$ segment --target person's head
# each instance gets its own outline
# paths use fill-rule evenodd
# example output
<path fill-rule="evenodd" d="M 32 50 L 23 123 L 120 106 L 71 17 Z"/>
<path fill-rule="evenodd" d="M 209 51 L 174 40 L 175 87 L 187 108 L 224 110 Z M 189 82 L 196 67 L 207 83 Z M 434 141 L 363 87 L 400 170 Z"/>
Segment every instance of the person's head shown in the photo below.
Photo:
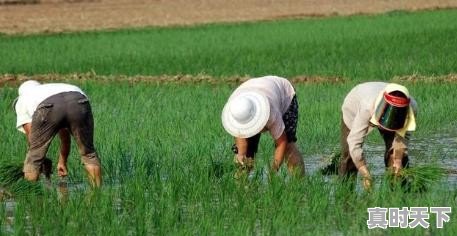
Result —
<path fill-rule="evenodd" d="M 34 89 L 37 86 L 41 84 L 37 81 L 33 80 L 28 80 L 24 82 L 19 86 L 18 92 L 19 96 L 23 95 Z"/>
<path fill-rule="evenodd" d="M 406 131 L 411 131 L 415 129 L 415 120 L 414 115 L 410 106 L 411 99 L 408 91 L 406 87 L 393 83 L 391 83 L 386 86 L 384 90 L 379 94 L 375 104 L 375 110 L 370 121 L 377 126 L 382 129 L 391 131 L 395 131 L 403 136 Z"/>
<path fill-rule="evenodd" d="M 234 137 L 243 138 L 248 138 L 257 134 L 263 130 L 270 116 L 270 106 L 267 98 L 262 94 L 257 92 L 247 91 L 238 94 L 230 99 L 225 105 L 222 114 L 222 123 L 226 131 Z"/>

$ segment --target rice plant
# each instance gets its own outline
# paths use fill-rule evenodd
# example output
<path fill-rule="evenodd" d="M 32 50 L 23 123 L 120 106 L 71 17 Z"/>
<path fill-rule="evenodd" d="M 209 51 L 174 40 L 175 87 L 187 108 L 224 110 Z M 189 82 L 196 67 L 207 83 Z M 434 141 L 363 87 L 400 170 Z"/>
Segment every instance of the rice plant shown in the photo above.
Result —
<path fill-rule="evenodd" d="M 412 181 L 414 190 L 426 186 L 428 191 L 393 191 L 389 188 L 379 188 L 369 194 L 347 187 L 335 176 L 327 176 L 309 170 L 303 179 L 288 178 L 284 168 L 267 180 L 262 176 L 269 167 L 273 153 L 273 142 L 268 135 L 262 135 L 254 166 L 254 177 L 241 180 L 234 179 L 236 170 L 230 148 L 234 140 L 224 130 L 220 122 L 222 107 L 238 82 L 220 83 L 156 83 L 152 81 L 118 80 L 97 80 L 96 74 L 109 74 L 116 78 L 131 74 L 205 74 L 230 76 L 276 74 L 284 76 L 302 74 L 349 77 L 341 83 L 295 83 L 300 109 L 297 136 L 308 169 L 318 168 L 310 164 L 314 156 L 325 156 L 339 146 L 340 107 L 345 95 L 358 80 L 391 79 L 393 75 L 420 73 L 444 75 L 455 71 L 455 10 L 387 16 L 365 16 L 316 20 L 297 20 L 229 25 L 225 24 L 183 28 L 137 30 L 20 37 L 0 37 L 0 48 L 0 73 L 85 73 L 94 69 L 96 73 L 88 73 L 88 78 L 55 75 L 54 81 L 63 81 L 79 85 L 90 97 L 95 123 L 95 145 L 103 166 L 104 186 L 98 192 L 88 188 L 85 173 L 74 141 L 68 162 L 69 176 L 68 186 L 62 193 L 54 181 L 42 194 L 34 194 L 35 189 L 22 179 L 22 158 L 26 152 L 26 138 L 15 129 L 15 115 L 10 105 L 17 95 L 17 82 L 0 86 L 0 128 L 1 132 L 0 157 L 20 160 L 14 163 L 7 161 L 0 165 L 0 181 L 13 196 L 0 204 L 0 234 L 37 235 L 264 235 L 456 235 L 455 215 L 443 228 L 389 229 L 371 230 L 367 229 L 367 207 L 433 206 L 457 208 L 455 182 L 441 182 L 441 169 L 431 166 L 426 157 L 410 155 L 425 164 L 404 171 L 403 175 Z M 457 85 L 451 81 L 417 81 L 403 81 L 421 106 L 415 138 L 427 139 L 431 134 L 456 133 L 455 123 L 457 100 L 453 98 Z M 416 147 L 411 139 L 411 151 L 418 149 L 433 153 L 451 164 L 455 163 L 453 143 L 446 144 L 448 150 L 428 144 Z M 56 161 L 58 153 L 58 141 L 54 140 L 47 157 Z M 381 154 L 369 158 L 368 162 L 383 163 Z M 40 188 L 47 186 L 38 181 Z"/>
<path fill-rule="evenodd" d="M 387 180 L 392 184 L 402 188 L 406 191 L 417 192 L 422 192 L 426 191 L 436 185 L 439 185 L 443 178 L 447 176 L 446 170 L 442 167 L 436 165 L 429 164 L 417 166 L 402 169 L 398 175 L 394 175 L 393 173 L 387 173 Z"/>

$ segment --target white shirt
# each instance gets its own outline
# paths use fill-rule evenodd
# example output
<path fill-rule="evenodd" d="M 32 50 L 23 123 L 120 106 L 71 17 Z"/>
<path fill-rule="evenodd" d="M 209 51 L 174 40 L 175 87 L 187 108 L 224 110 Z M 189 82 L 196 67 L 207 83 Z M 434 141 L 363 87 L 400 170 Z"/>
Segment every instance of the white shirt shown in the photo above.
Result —
<path fill-rule="evenodd" d="M 258 92 L 264 95 L 268 99 L 270 106 L 270 115 L 266 127 L 269 131 L 271 135 L 274 139 L 278 139 L 284 131 L 285 127 L 284 121 L 282 119 L 283 114 L 287 111 L 293 98 L 295 94 L 295 91 L 292 85 L 287 79 L 275 76 L 263 76 L 265 77 L 253 78 L 248 80 L 240 85 L 233 93 L 229 99 L 237 95 L 243 91 L 253 91 Z"/>
<path fill-rule="evenodd" d="M 73 85 L 61 83 L 50 83 L 38 85 L 26 91 L 23 95 L 19 96 L 15 108 L 17 116 L 16 128 L 20 131 L 24 133 L 23 125 L 32 122 L 32 118 L 35 111 L 40 103 L 46 99 L 54 95 L 64 92 L 78 92 L 85 95 L 80 88 Z"/>

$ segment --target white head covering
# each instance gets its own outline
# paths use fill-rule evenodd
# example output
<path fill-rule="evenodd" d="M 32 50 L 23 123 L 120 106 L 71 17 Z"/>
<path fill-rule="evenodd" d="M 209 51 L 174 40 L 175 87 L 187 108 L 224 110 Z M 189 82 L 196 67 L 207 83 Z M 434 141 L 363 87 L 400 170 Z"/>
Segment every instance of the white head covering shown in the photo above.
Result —
<path fill-rule="evenodd" d="M 222 123 L 226 131 L 235 137 L 244 138 L 248 138 L 260 133 L 267 123 L 270 115 L 270 106 L 267 98 L 263 95 L 261 93 L 248 91 L 250 92 L 243 92 L 230 99 L 224 106 L 221 118 L 222 118 Z"/>
<path fill-rule="evenodd" d="M 33 80 L 29 80 L 24 82 L 19 86 L 18 92 L 19 96 L 20 96 L 26 93 L 32 89 L 41 84 L 37 81 Z"/>
<path fill-rule="evenodd" d="M 375 108 L 380 104 L 383 97 L 384 93 L 390 93 L 394 91 L 399 91 L 406 95 L 407 98 L 410 99 L 410 95 L 409 92 L 406 87 L 403 86 L 398 84 L 392 83 L 391 83 L 386 86 L 384 90 L 380 92 L 376 100 L 375 104 Z M 415 131 L 416 127 L 415 117 L 414 112 L 412 108 L 410 103 L 407 116 L 403 128 L 400 129 L 395 131 L 398 134 L 403 137 L 404 137 L 407 131 Z M 375 114 L 373 114 L 370 120 L 370 122 L 377 126 L 379 126 L 380 125 L 375 116 Z M 409 101 L 413 101 L 412 99 Z"/>

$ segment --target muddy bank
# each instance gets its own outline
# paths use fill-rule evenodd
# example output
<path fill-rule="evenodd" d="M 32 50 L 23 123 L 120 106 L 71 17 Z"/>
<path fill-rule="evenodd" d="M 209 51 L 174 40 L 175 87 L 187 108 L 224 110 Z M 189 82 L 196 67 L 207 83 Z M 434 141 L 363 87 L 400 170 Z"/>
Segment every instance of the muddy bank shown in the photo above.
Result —
<path fill-rule="evenodd" d="M 241 83 L 249 79 L 249 76 L 214 77 L 207 75 L 171 75 L 149 76 L 109 76 L 97 75 L 94 73 L 86 73 L 82 74 L 70 74 L 66 75 L 52 74 L 34 75 L 30 76 L 22 75 L 0 75 L 0 86 L 7 86 L 5 85 L 15 86 L 23 82 L 23 81 L 31 79 L 44 82 L 61 81 L 84 81 L 91 80 L 101 82 L 125 82 L 136 83 L 140 82 L 153 83 L 170 83 L 187 84 L 206 83 L 215 84 L 232 83 L 236 84 Z M 309 83 L 341 83 L 346 81 L 346 79 L 339 77 L 306 76 L 302 75 L 289 78 L 294 84 Z"/>

